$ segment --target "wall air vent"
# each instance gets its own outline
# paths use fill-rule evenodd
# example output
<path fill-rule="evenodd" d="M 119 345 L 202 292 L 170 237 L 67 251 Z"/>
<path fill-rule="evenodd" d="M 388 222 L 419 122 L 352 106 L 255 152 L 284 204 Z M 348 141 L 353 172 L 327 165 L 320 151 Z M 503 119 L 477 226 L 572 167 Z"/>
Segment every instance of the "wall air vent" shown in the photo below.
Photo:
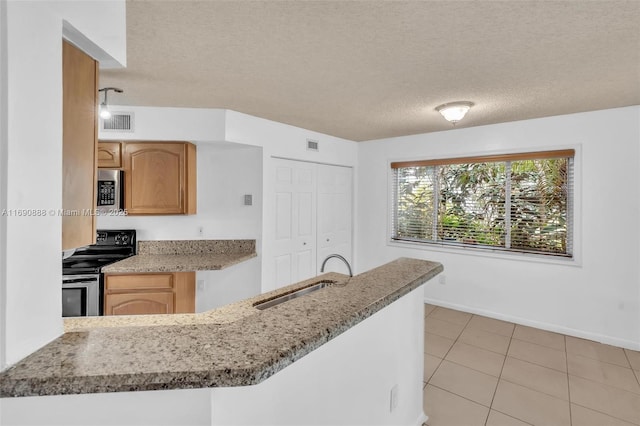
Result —
<path fill-rule="evenodd" d="M 314 151 L 319 151 L 319 141 L 310 139 L 307 139 L 307 150 Z"/>
<path fill-rule="evenodd" d="M 134 112 L 113 112 L 110 119 L 100 119 L 101 125 L 100 130 L 106 132 L 134 132 Z"/>

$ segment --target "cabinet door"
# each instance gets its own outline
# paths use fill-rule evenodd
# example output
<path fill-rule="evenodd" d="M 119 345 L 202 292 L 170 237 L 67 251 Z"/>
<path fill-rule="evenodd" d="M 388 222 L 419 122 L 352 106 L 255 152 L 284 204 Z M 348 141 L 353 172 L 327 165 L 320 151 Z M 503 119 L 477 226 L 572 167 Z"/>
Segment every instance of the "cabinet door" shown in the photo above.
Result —
<path fill-rule="evenodd" d="M 97 156 L 98 166 L 100 168 L 119 168 L 122 166 L 121 155 L 121 144 L 118 142 L 98 142 Z"/>
<path fill-rule="evenodd" d="M 130 315 L 153 314 L 170 314 L 174 312 L 174 296 L 173 292 L 142 292 L 138 293 L 107 294 L 105 297 L 105 315 Z"/>
<path fill-rule="evenodd" d="M 195 313 L 195 272 L 175 272 L 173 273 L 105 274 L 105 298 L 104 309 L 105 315 L 171 314 L 176 313 Z"/>
<path fill-rule="evenodd" d="M 97 62 L 69 43 L 63 42 L 63 157 L 62 208 L 69 213 L 62 216 L 62 250 L 74 248 L 95 243 L 95 216 L 88 213 L 96 208 L 96 155 L 97 133 Z"/>
<path fill-rule="evenodd" d="M 195 286 L 196 280 L 196 272 L 177 272 L 173 274 L 174 278 L 175 305 L 174 310 L 175 313 L 195 313 L 196 288 Z"/>
<path fill-rule="evenodd" d="M 195 163 L 195 145 L 184 143 L 159 143 L 142 142 L 138 143 L 125 143 L 123 163 L 125 172 L 125 207 L 129 214 L 184 214 L 195 213 Z"/>

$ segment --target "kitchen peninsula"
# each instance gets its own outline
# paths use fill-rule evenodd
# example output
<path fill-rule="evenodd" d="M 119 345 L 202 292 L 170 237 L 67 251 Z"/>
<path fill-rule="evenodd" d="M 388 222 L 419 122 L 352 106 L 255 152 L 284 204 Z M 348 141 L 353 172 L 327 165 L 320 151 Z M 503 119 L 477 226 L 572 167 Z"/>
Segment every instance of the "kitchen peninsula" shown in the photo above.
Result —
<path fill-rule="evenodd" d="M 210 271 L 221 270 L 256 257 L 255 240 L 161 240 L 157 241 L 137 241 L 137 255 L 101 267 L 104 274 L 104 315 L 140 315 L 194 313 L 196 309 L 196 271 Z"/>
<path fill-rule="evenodd" d="M 102 271 L 106 273 L 133 273 L 156 272 L 177 272 L 207 270 L 219 270 L 247 260 L 256 256 L 255 240 L 162 240 L 160 241 L 138 241 L 138 251 L 136 255 L 104 267 Z"/>
<path fill-rule="evenodd" d="M 68 332 L 0 375 L 0 394 L 3 414 L 10 424 L 37 424 L 39 419 L 49 424 L 118 424 L 118 420 L 130 424 L 333 424 L 339 422 L 367 424 L 418 424 L 422 423 L 423 313 L 422 284 L 443 270 L 438 262 L 401 258 L 353 277 L 331 273 L 208 312 L 188 315 L 95 318 L 83 325 L 83 319 L 69 320 Z M 254 305 L 321 281 L 333 281 L 329 287 L 264 310 L 257 310 Z M 33 398 L 10 397 L 40 396 Z"/>

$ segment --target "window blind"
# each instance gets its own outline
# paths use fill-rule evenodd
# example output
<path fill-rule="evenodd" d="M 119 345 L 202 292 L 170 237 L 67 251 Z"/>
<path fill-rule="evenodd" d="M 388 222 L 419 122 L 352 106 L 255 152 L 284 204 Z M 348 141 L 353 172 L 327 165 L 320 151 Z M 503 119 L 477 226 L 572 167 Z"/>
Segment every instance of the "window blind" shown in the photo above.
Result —
<path fill-rule="evenodd" d="M 390 165 L 393 169 L 391 219 L 392 239 L 432 244 L 453 245 L 485 249 L 513 251 L 571 257 L 573 250 L 573 150 L 448 159 L 395 162 Z"/>

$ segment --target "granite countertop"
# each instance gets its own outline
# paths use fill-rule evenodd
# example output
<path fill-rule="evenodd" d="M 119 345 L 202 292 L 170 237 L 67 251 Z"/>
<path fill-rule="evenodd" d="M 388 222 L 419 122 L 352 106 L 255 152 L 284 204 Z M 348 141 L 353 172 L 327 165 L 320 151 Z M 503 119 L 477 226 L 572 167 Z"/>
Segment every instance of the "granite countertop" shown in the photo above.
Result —
<path fill-rule="evenodd" d="M 256 257 L 255 240 L 169 240 L 165 241 L 138 241 L 138 254 L 118 262 L 109 265 L 102 268 L 102 272 L 109 273 L 177 272 L 182 272 L 204 270 L 219 270 L 247 260 Z"/>
<path fill-rule="evenodd" d="M 200 314 L 162 315 L 120 317 L 101 317 L 66 320 L 68 332 L 0 374 L 0 397 L 71 394 L 254 385 L 264 380 L 416 288 L 443 270 L 440 263 L 407 258 L 401 258 L 351 278 L 337 273 L 326 274 L 240 302 Z M 253 307 L 256 302 L 286 294 L 321 280 L 335 280 L 331 286 L 265 310 L 259 310 Z"/>

